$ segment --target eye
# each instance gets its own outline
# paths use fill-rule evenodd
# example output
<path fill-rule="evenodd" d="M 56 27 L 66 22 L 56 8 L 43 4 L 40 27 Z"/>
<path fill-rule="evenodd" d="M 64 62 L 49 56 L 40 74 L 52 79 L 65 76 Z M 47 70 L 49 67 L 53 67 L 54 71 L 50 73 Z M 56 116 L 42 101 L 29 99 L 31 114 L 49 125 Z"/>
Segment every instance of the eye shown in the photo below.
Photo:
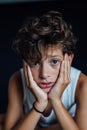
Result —
<path fill-rule="evenodd" d="M 35 67 L 39 66 L 39 62 L 32 62 L 30 65 L 30 67 Z"/>
<path fill-rule="evenodd" d="M 55 65 L 56 65 L 60 62 L 57 60 L 52 60 L 52 64 Z"/>

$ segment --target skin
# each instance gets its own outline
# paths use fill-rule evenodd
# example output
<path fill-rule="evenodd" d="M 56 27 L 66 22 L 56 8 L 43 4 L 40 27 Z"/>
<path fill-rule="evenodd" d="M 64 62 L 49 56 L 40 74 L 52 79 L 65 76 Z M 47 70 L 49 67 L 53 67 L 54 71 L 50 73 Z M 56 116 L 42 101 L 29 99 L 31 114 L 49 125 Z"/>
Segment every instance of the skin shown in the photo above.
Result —
<path fill-rule="evenodd" d="M 21 73 L 17 72 L 11 77 L 9 84 L 9 102 L 8 107 L 5 124 L 5 130 L 25 130 L 23 129 L 30 130 L 54 130 L 52 129 L 59 130 L 87 130 L 87 122 L 86 124 L 87 118 L 87 76 L 81 73 L 77 84 L 76 91 L 75 99 L 77 104 L 75 119 L 73 119 L 65 108 L 61 101 L 61 97 L 64 91 L 64 90 L 70 82 L 70 69 L 73 58 L 73 54 L 69 55 L 67 54 L 63 55 L 62 50 L 59 48 L 55 48 L 52 50 L 49 48 L 46 54 L 42 53 L 42 60 L 38 63 L 33 63 L 33 64 L 29 66 L 24 60 L 23 62 L 25 75 L 26 79 L 26 83 L 27 85 L 31 90 L 35 96 L 36 98 L 35 106 L 38 110 L 43 111 L 45 111 L 44 115 L 48 116 L 49 115 L 52 108 L 54 109 L 56 116 L 58 120 L 58 123 L 50 126 L 46 128 L 41 128 L 35 129 L 36 125 L 39 120 L 41 116 L 41 114 L 37 112 L 32 108 L 32 110 L 25 117 L 23 114 L 22 103 L 23 99 L 23 95 L 21 79 L 20 74 Z"/>
<path fill-rule="evenodd" d="M 5 118 L 5 114 L 0 114 L 0 130 L 3 130 L 4 122 Z"/>

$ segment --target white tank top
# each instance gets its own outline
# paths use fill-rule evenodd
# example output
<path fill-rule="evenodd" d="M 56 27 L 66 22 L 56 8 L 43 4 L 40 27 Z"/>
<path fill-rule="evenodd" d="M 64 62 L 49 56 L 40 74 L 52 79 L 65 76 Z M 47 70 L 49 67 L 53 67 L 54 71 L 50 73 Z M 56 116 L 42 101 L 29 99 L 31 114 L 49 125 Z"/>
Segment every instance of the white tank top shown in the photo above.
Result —
<path fill-rule="evenodd" d="M 72 117 L 74 117 L 76 108 L 75 97 L 75 92 L 76 88 L 80 73 L 81 73 L 81 71 L 73 67 L 71 67 L 71 75 L 70 73 L 71 81 L 69 85 L 68 85 L 64 91 L 61 99 L 63 104 L 64 104 L 65 107 Z M 29 112 L 33 105 L 33 102 L 36 100 L 34 96 L 27 86 L 26 85 L 25 79 L 24 75 L 23 68 L 20 69 L 22 80 L 23 86 L 24 96 L 23 101 L 24 109 L 24 113 L 27 114 Z M 49 116 L 47 117 L 46 117 L 42 115 L 41 120 L 40 118 L 39 125 L 41 125 L 43 127 L 45 127 L 52 123 L 57 122 L 57 119 L 55 114 L 53 110 L 52 110 Z"/>

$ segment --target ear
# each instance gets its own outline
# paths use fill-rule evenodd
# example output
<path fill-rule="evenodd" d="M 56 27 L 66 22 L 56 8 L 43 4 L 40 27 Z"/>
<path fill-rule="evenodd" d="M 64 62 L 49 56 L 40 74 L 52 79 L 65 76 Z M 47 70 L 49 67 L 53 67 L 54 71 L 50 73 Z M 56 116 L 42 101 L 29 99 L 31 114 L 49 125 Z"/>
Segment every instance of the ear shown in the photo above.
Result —
<path fill-rule="evenodd" d="M 70 65 L 71 63 L 72 65 L 73 57 L 74 59 L 74 54 L 72 52 L 69 56 Z"/>

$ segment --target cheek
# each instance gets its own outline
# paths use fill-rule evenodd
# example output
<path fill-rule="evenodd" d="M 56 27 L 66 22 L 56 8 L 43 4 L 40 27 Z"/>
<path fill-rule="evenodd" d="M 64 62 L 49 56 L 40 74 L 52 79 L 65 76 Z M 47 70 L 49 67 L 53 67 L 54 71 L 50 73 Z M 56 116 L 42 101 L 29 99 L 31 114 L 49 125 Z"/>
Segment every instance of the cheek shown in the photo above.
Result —
<path fill-rule="evenodd" d="M 58 77 L 60 70 L 60 68 L 58 67 L 56 68 L 52 71 L 52 77 L 56 80 Z"/>
<path fill-rule="evenodd" d="M 32 70 L 31 68 L 32 75 L 34 80 L 37 81 L 38 74 L 38 70 L 34 70 L 36 69 Z"/>
<path fill-rule="evenodd" d="M 57 77 L 59 75 L 61 67 L 61 63 L 59 63 L 58 67 L 57 65 L 56 71 Z"/>
<path fill-rule="evenodd" d="M 59 69 L 57 69 L 54 75 L 55 75 L 55 78 L 56 80 L 59 74 Z"/>

